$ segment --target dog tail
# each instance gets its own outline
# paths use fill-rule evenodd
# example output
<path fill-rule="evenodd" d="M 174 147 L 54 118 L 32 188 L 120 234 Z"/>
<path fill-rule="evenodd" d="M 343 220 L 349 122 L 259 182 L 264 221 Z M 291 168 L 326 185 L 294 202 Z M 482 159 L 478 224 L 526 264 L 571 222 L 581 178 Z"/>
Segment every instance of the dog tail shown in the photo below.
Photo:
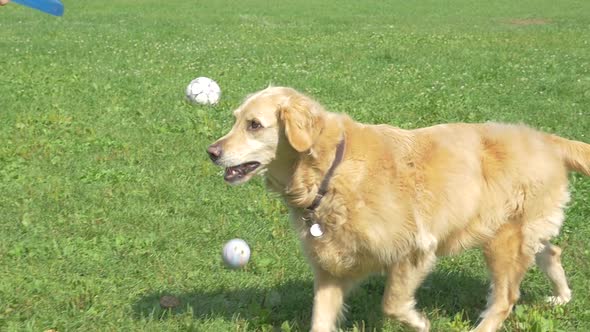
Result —
<path fill-rule="evenodd" d="M 553 145 L 557 147 L 561 154 L 564 162 L 568 168 L 590 176 L 590 144 L 578 141 L 570 140 L 554 135 L 550 135 L 549 137 Z"/>

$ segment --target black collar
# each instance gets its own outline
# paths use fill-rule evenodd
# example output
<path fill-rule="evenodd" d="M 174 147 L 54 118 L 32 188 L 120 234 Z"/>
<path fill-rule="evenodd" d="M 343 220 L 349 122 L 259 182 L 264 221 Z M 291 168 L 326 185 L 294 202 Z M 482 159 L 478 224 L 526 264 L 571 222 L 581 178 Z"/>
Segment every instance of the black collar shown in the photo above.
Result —
<path fill-rule="evenodd" d="M 325 176 L 319 188 L 315 198 L 311 205 L 305 209 L 310 212 L 313 212 L 320 204 L 322 199 L 326 194 L 328 190 L 329 183 L 332 177 L 335 170 L 341 162 L 343 158 L 345 145 L 345 140 L 344 135 L 337 146 L 335 158 L 331 166 Z"/>

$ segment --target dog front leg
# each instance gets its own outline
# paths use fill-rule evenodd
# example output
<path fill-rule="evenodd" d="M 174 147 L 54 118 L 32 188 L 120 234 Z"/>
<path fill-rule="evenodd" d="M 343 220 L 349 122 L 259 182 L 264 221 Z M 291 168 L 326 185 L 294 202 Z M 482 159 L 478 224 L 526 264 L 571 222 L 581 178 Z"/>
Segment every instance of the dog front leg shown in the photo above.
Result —
<path fill-rule="evenodd" d="M 418 251 L 413 256 L 392 265 L 389 270 L 385 292 L 383 299 L 383 310 L 386 316 L 398 319 L 400 321 L 407 324 L 418 332 L 428 332 L 430 329 L 430 323 L 426 317 L 415 309 L 416 302 L 415 297 L 416 290 L 431 270 L 436 260 L 435 251 L 425 252 Z"/>
<path fill-rule="evenodd" d="M 331 332 L 336 330 L 337 324 L 342 315 L 342 310 L 346 293 L 350 288 L 352 284 L 350 280 L 334 277 L 327 272 L 320 269 L 315 269 L 314 292 L 314 299 L 311 332 Z"/>

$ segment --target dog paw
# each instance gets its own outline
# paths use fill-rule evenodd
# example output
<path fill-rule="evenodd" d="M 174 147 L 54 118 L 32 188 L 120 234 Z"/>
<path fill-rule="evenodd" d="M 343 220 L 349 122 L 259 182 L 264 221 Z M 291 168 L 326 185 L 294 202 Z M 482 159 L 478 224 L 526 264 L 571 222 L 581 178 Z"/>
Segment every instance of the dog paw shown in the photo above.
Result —
<path fill-rule="evenodd" d="M 429 321 L 427 320 L 425 320 L 425 324 L 423 328 L 418 331 L 421 332 L 429 332 L 430 330 L 430 325 L 431 325 Z"/>
<path fill-rule="evenodd" d="M 550 296 L 546 298 L 546 302 L 550 304 L 555 306 L 567 304 L 571 299 L 571 296 Z"/>
<path fill-rule="evenodd" d="M 431 325 L 429 320 L 427 319 L 425 315 L 421 314 L 418 315 L 419 319 L 417 319 L 413 321 L 409 321 L 407 322 L 415 331 L 420 332 L 429 332 L 430 330 Z"/>

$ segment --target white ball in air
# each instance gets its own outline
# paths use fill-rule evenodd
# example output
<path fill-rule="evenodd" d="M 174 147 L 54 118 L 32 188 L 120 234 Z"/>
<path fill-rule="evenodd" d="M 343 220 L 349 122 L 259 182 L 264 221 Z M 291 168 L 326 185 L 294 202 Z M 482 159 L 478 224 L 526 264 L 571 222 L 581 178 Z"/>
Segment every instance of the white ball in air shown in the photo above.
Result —
<path fill-rule="evenodd" d="M 189 83 L 186 89 L 186 96 L 188 100 L 194 103 L 205 105 L 213 105 L 217 104 L 220 98 L 221 94 L 221 90 L 218 84 L 213 80 L 209 78 L 205 77 L 198 77 Z"/>
<path fill-rule="evenodd" d="M 245 266 L 248 262 L 250 257 L 250 249 L 248 245 L 244 240 L 240 239 L 232 239 L 225 244 L 223 248 L 222 257 L 225 264 L 229 267 L 235 269 L 241 268 Z"/>

